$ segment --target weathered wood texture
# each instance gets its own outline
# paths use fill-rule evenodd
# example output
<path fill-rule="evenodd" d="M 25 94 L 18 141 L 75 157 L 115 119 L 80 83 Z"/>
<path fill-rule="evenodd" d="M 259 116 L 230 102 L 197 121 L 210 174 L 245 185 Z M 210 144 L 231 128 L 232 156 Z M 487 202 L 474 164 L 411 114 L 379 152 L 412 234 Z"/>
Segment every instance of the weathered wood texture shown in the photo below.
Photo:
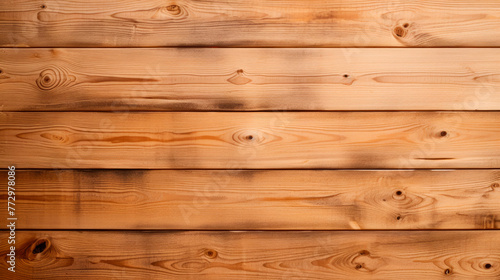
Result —
<path fill-rule="evenodd" d="M 350 1 L 296 0 L 272 1 L 248 0 L 223 1 L 217 0 L 196 1 L 192 0 L 118 0 L 114 1 L 84 0 L 63 1 L 59 0 L 19 0 L 0 2 L 0 46 L 29 47 L 97 47 L 172 46 L 274 46 L 286 47 L 295 46 L 397 46 L 441 46 L 500 46 L 500 3 L 495 0 L 425 0 L 421 1 L 381 0 L 354 0 Z"/>
<path fill-rule="evenodd" d="M 500 275 L 500 232 L 495 231 L 395 232 L 192 232 L 42 232 L 21 231 L 17 238 L 18 253 L 17 273 L 9 273 L 10 279 L 124 279 L 307 279 L 445 279 L 498 279 Z M 7 242 L 1 242 L 0 249 L 2 256 L 7 253 Z M 6 262 L 1 261 L 0 270 L 6 271 Z M 8 232 L 2 232 L 1 237 L 7 237 Z"/>
<path fill-rule="evenodd" d="M 0 49 L 0 101 L 3 111 L 102 111 L 125 110 L 185 111 L 202 110 L 237 111 L 276 110 L 500 110 L 500 51 L 494 48 L 478 49 L 225 49 L 175 48 L 166 49 Z"/>
<path fill-rule="evenodd" d="M 83 171 L 65 170 L 61 171 L 17 171 L 18 182 L 16 186 L 18 229 L 170 229 L 233 230 L 286 229 L 290 230 L 325 229 L 489 229 L 500 227 L 500 170 L 420 171 L 216 171 L 106 170 Z M 8 181 L 3 171 L 0 175 L 0 181 Z M 2 193 L 0 202 L 6 205 L 6 198 Z M 7 211 L 2 211 L 2 218 L 7 218 Z"/>
<path fill-rule="evenodd" d="M 80 168 L 195 169 L 235 169 L 344 168 L 500 168 L 500 112 L 317 112 L 201 113 L 169 112 L 165 113 L 4 113 L 0 115 L 1 166 L 15 165 L 18 169 L 27 168 Z"/>

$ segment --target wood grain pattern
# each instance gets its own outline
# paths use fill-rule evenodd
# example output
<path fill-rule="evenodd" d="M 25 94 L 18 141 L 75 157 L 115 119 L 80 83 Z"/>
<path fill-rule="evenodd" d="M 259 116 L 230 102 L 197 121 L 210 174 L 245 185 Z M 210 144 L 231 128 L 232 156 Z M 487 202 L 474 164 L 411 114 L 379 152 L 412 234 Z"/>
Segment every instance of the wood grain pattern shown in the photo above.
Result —
<path fill-rule="evenodd" d="M 141 169 L 280 169 L 339 168 L 500 168 L 500 112 L 494 112 L 334 112 L 242 113 L 182 113 L 49 113 L 5 113 L 0 116 L 1 166 L 15 165 L 17 169 L 28 168 L 87 168 L 120 169 L 124 168 Z"/>
<path fill-rule="evenodd" d="M 365 229 L 489 229 L 500 228 L 500 170 L 420 171 L 214 171 L 195 170 L 187 171 L 138 170 L 44 171 L 18 171 L 16 188 L 17 200 L 16 214 L 18 229 L 142 229 L 254 230 Z M 1 194 L 0 205 L 7 205 L 6 196 Z M 3 171 L 0 175 L 0 181 L 8 181 Z M 7 210 L 0 217 L 7 219 Z"/>
<path fill-rule="evenodd" d="M 329 1 L 317 0 L 302 1 L 298 0 L 269 1 L 249 0 L 222 1 L 218 0 L 197 1 L 193 0 L 118 0 L 114 1 L 80 0 L 65 1 L 55 0 L 36 1 L 32 0 L 0 1 L 0 46 L 29 47 L 143 47 L 170 46 L 275 46 L 279 47 L 302 46 L 348 46 L 420 46 L 428 47 L 435 46 L 463 47 L 468 46 L 500 46 L 500 28 L 500 4 L 495 0 L 429 0 L 417 1 L 395 0 L 354 0 L 350 1 L 334 0 Z"/>
<path fill-rule="evenodd" d="M 500 233 L 496 231 L 393 232 L 207 232 L 43 232 L 21 231 L 17 238 L 18 254 L 17 273 L 10 273 L 10 279 L 73 279 L 261 279 L 445 279 L 498 279 L 500 275 Z M 6 242 L 1 242 L 0 251 L 3 256 L 8 252 Z M 6 262 L 1 261 L 0 268 L 5 271 Z M 1 236 L 6 238 L 8 233 L 2 231 Z"/>
<path fill-rule="evenodd" d="M 166 49 L 0 49 L 0 103 L 3 111 L 114 111 L 119 110 L 138 111 L 214 111 L 303 110 L 500 110 L 500 51 L 493 48 L 477 49 L 228 49 L 174 48 Z"/>

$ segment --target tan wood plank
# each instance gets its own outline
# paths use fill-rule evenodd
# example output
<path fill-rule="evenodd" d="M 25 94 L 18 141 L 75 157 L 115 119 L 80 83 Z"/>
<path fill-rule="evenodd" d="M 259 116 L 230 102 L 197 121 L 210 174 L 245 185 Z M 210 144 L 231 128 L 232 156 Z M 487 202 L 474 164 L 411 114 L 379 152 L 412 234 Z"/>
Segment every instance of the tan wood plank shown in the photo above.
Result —
<path fill-rule="evenodd" d="M 500 112 L 316 112 L 202 113 L 183 112 L 165 113 L 85 113 L 81 112 L 49 113 L 4 113 L 0 115 L 1 166 L 15 165 L 18 169 L 31 168 L 162 169 L 292 169 L 327 168 L 500 168 Z"/>
<path fill-rule="evenodd" d="M 36 1 L 32 0 L 0 1 L 0 46 L 59 47 L 97 47 L 198 46 L 277 46 L 282 47 L 305 46 L 348 46 L 394 46 L 398 47 L 411 46 L 450 46 L 500 46 L 500 3 L 495 0 L 427 0 L 417 1 L 395 0 L 354 0 L 350 1 L 296 0 L 272 1 L 244 0 L 227 1 L 213 0 L 200 1 L 188 0 L 118 0 L 114 1 L 80 0 L 67 1 L 55 0 Z"/>
<path fill-rule="evenodd" d="M 291 279 L 497 279 L 500 275 L 500 231 L 452 231 L 438 232 L 412 231 L 395 232 L 389 231 L 373 232 L 209 232 L 45 232 L 22 231 L 17 233 L 16 244 L 18 260 L 15 273 L 6 272 L 6 261 L 0 262 L 0 268 L 9 279 L 104 279 Z M 7 242 L 0 242 L 0 251 L 3 257 L 7 252 Z M 2 231 L 2 241 L 7 238 L 8 232 Z"/>
<path fill-rule="evenodd" d="M 59 171 L 43 170 L 39 171 L 17 171 L 16 200 L 17 225 L 19 229 L 143 229 L 253 230 L 368 229 L 489 229 L 500 228 L 500 170 L 416 171 L 239 171 L 193 170 L 189 171 L 135 170 L 105 170 L 83 171 L 69 170 Z M 0 181 L 7 182 L 6 172 L 1 172 Z M 0 205 L 7 205 L 6 197 L 1 195 Z M 0 217 L 7 218 L 7 211 L 2 211 Z"/>
<path fill-rule="evenodd" d="M 192 48 L 182 49 L 9 49 L 0 49 L 0 103 L 3 111 L 114 111 L 118 110 L 191 111 L 216 110 L 221 111 L 294 110 L 500 110 L 500 51 L 494 48 L 474 49 L 301 49 L 207 49 Z"/>

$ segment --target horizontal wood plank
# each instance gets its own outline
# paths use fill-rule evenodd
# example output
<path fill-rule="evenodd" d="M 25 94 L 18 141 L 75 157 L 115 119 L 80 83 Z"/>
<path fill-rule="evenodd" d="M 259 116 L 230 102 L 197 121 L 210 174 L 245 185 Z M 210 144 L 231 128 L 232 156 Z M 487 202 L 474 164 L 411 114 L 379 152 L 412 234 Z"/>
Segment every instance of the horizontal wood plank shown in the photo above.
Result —
<path fill-rule="evenodd" d="M 119 169 L 280 169 L 344 168 L 500 168 L 500 112 L 312 112 L 206 113 L 179 112 L 169 113 L 4 113 L 0 115 L 1 166 L 14 165 L 18 168 Z"/>
<path fill-rule="evenodd" d="M 48 170 L 36 171 L 16 171 L 16 207 L 17 225 L 19 229 L 150 229 L 246 230 L 373 229 L 489 229 L 500 228 L 500 170 L 421 171 L 214 171 L 193 170 L 189 171 L 135 170 L 99 170 L 87 171 L 65 170 L 58 171 Z M 0 205 L 7 205 L 6 195 L 1 194 Z M 0 181 L 7 182 L 6 172 L 1 172 Z M 4 221 L 7 217 L 7 211 L 2 211 Z"/>
<path fill-rule="evenodd" d="M 17 253 L 16 273 L 7 272 L 7 263 L 3 260 L 0 265 L 4 275 L 9 274 L 9 279 L 83 279 L 268 279 L 442 279 L 446 277 L 460 279 L 498 279 L 500 275 L 500 231 L 393 232 L 215 232 L 43 232 L 22 231 L 17 233 L 16 242 Z M 0 242 L 0 252 L 3 257 L 9 252 L 7 242 Z M 2 231 L 2 241 L 7 238 L 8 232 Z"/>
<path fill-rule="evenodd" d="M 226 46 L 251 47 L 262 46 L 285 47 L 302 46 L 327 47 L 408 46 L 429 47 L 500 46 L 500 3 L 495 0 L 424 0 L 420 1 L 382 0 L 354 0 L 350 1 L 296 0 L 272 1 L 244 0 L 225 1 L 217 0 L 194 1 L 190 0 L 167 1 L 153 0 L 118 0 L 114 1 L 80 0 L 67 1 L 53 0 L 38 1 L 32 0 L 0 1 L 0 46 L 9 47 L 147 47 L 170 46 Z"/>
<path fill-rule="evenodd" d="M 304 110 L 500 110 L 500 51 L 494 48 L 476 49 L 254 49 L 226 49 L 174 48 L 165 49 L 0 49 L 0 103 L 4 111 L 215 111 Z"/>

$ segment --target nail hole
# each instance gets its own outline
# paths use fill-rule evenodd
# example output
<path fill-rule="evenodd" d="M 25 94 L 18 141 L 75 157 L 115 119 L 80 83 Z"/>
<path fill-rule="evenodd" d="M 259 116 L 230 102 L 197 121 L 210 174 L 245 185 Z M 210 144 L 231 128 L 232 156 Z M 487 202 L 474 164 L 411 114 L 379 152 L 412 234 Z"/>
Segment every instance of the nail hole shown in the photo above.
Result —
<path fill-rule="evenodd" d="M 42 5 L 41 6 L 42 9 L 44 9 L 48 7 L 44 4 Z"/>
<path fill-rule="evenodd" d="M 450 269 L 446 269 L 444 272 L 445 275 L 449 275 L 451 273 Z"/>
<path fill-rule="evenodd" d="M 447 132 L 445 131 L 441 131 L 440 135 L 443 137 L 447 135 Z"/>
<path fill-rule="evenodd" d="M 487 269 L 489 269 L 493 266 L 489 263 L 486 263 L 484 267 Z"/>
<path fill-rule="evenodd" d="M 401 220 L 402 217 L 398 215 L 396 218 L 397 220 Z"/>
<path fill-rule="evenodd" d="M 343 76 L 344 78 L 348 78 L 351 77 L 347 74 L 344 74 Z"/>
<path fill-rule="evenodd" d="M 396 195 L 400 196 L 401 194 L 402 196 L 402 191 L 399 191 L 399 189 L 396 193 Z"/>
<path fill-rule="evenodd" d="M 37 254 L 41 253 L 46 249 L 47 245 L 46 241 L 41 241 L 40 243 L 36 245 L 32 252 L 33 254 Z"/>
<path fill-rule="evenodd" d="M 408 28 L 409 26 L 408 22 L 407 24 L 406 22 L 403 26 L 404 28 Z"/>
<path fill-rule="evenodd" d="M 3 72 L 0 68 L 0 74 L 4 73 Z"/>

